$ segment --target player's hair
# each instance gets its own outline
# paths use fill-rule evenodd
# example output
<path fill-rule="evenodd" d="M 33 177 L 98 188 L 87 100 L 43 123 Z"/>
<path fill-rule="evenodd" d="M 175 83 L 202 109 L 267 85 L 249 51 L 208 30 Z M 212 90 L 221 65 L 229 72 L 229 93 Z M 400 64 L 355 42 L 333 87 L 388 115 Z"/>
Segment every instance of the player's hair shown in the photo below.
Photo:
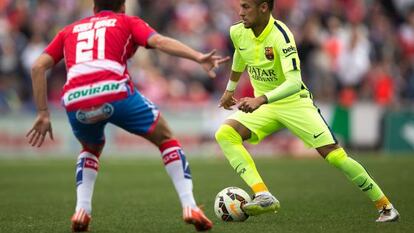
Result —
<path fill-rule="evenodd" d="M 259 5 L 264 2 L 266 2 L 268 4 L 270 12 L 271 11 L 273 10 L 274 3 L 274 0 L 255 0 L 258 5 Z"/>
<path fill-rule="evenodd" d="M 96 10 L 99 11 L 106 10 L 110 10 L 116 12 L 118 12 L 121 8 L 124 3 L 125 5 L 125 0 L 94 0 L 94 5 Z"/>

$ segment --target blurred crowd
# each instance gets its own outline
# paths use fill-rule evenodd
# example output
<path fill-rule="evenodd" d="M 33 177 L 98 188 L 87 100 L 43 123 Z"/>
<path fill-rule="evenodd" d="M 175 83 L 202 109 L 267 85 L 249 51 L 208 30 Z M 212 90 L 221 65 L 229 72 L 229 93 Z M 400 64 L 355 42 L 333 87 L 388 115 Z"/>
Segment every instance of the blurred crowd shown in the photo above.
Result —
<path fill-rule="evenodd" d="M 414 104 L 414 0 L 275 0 L 274 16 L 288 25 L 295 36 L 300 55 L 303 79 L 318 101 L 351 106 L 357 101 L 368 101 L 378 105 L 389 107 L 400 107 Z M 30 69 L 32 63 L 62 27 L 80 18 L 92 15 L 92 0 L 0 0 L 0 112 L 33 109 Z M 197 49 L 206 52 L 216 48 L 220 55 L 232 55 L 233 48 L 228 35 L 229 26 L 238 21 L 239 0 L 127 0 L 128 14 L 140 16 L 159 32 L 182 41 Z M 145 95 L 159 105 L 199 105 L 217 102 L 225 87 L 231 63 L 220 69 L 216 79 L 209 79 L 199 66 L 193 62 L 173 57 L 157 52 L 141 48 L 129 63 L 129 70 L 138 89 Z M 60 108 L 60 92 L 66 78 L 64 65 L 61 61 L 48 75 L 48 97 L 53 106 Z M 253 95 L 247 77 L 243 77 L 237 95 Z"/>

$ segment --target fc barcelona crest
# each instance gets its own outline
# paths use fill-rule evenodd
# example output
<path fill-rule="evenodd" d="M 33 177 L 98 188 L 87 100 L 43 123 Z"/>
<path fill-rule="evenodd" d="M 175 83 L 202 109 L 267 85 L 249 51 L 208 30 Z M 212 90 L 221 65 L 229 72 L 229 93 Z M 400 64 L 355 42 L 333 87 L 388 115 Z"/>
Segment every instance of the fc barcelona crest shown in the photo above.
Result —
<path fill-rule="evenodd" d="M 268 60 L 274 60 L 274 58 L 273 47 L 265 47 L 265 55 Z"/>

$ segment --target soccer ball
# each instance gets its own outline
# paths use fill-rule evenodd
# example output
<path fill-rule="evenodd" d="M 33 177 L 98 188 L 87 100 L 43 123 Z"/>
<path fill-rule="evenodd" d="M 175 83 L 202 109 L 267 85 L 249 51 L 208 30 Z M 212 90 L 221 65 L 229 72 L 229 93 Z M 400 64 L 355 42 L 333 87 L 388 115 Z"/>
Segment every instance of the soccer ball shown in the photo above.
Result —
<path fill-rule="evenodd" d="M 249 217 L 242 209 L 243 205 L 252 200 L 250 197 L 244 190 L 237 187 L 227 187 L 218 193 L 215 199 L 214 208 L 215 213 L 217 217 L 224 221 L 245 221 Z"/>

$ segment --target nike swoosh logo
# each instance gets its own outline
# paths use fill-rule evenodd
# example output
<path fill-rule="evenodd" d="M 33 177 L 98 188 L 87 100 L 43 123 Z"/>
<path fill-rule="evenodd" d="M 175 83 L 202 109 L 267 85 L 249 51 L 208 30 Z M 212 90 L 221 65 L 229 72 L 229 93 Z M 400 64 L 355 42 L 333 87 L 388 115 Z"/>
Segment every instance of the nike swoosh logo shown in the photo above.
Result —
<path fill-rule="evenodd" d="M 367 181 L 367 177 L 364 182 L 360 185 L 357 186 L 361 188 L 362 188 Z"/>
<path fill-rule="evenodd" d="M 318 138 L 320 136 L 324 133 L 324 131 L 316 135 L 315 134 L 313 135 L 314 139 Z"/>
<path fill-rule="evenodd" d="M 237 172 L 239 167 L 241 164 L 241 163 L 237 165 L 235 169 L 236 173 L 239 173 Z"/>
<path fill-rule="evenodd" d="M 242 50 L 240 51 L 245 50 L 246 50 L 246 48 L 239 48 L 239 50 Z"/>
<path fill-rule="evenodd" d="M 240 164 L 236 166 L 235 170 L 236 172 L 239 176 L 245 173 L 246 172 L 246 168 L 242 168 L 239 172 L 238 170 L 239 166 L 243 163 L 240 163 Z"/>
<path fill-rule="evenodd" d="M 371 190 L 373 188 L 373 184 L 371 183 L 365 188 L 361 190 L 364 192 Z"/>

